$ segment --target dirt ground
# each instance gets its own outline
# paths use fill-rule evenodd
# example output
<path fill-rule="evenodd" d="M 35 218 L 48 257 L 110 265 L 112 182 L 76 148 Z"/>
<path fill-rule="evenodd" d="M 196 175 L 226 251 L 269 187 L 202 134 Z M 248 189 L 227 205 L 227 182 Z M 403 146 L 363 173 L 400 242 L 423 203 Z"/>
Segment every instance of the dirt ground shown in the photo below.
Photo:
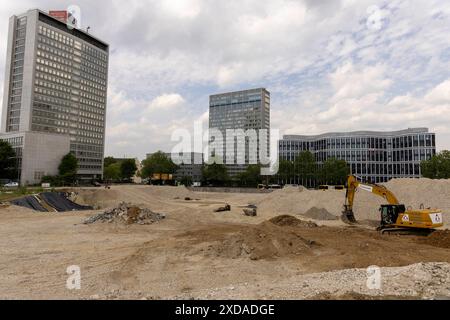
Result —
<path fill-rule="evenodd" d="M 445 299 L 450 297 L 450 239 L 448 231 L 440 230 L 429 236 L 381 235 L 373 229 L 373 218 L 360 203 L 356 211 L 365 223 L 358 226 L 348 226 L 339 220 L 313 221 L 300 215 L 313 207 L 324 208 L 336 215 L 335 207 L 342 206 L 345 194 L 338 191 L 309 191 L 296 188 L 277 191 L 271 194 L 195 193 L 180 187 L 122 186 L 110 189 L 77 189 L 75 200 L 81 204 L 93 205 L 99 210 L 71 213 L 39 213 L 13 206 L 0 207 L 0 299 L 262 299 L 333 299 L 426 298 Z M 82 224 L 88 217 L 118 205 L 122 200 L 166 215 L 165 219 L 150 225 L 127 225 L 116 223 Z M 81 268 L 81 290 L 66 289 L 67 268 L 74 265 Z M 366 284 L 368 277 L 366 267 L 381 266 L 381 288 L 369 289 Z M 249 205 L 258 206 L 258 217 L 244 217 L 242 209 Z M 231 211 L 214 213 L 214 209 L 227 204 L 231 205 Z M 370 201 L 363 200 L 364 205 L 373 205 Z"/>

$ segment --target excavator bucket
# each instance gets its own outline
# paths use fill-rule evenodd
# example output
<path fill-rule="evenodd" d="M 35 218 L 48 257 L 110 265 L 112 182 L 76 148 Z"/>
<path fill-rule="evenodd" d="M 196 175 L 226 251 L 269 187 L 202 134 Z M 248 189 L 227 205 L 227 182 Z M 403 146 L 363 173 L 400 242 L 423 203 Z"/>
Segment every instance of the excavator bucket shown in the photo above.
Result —
<path fill-rule="evenodd" d="M 357 223 L 357 222 L 354 216 L 353 210 L 351 210 L 346 204 L 342 213 L 342 214 L 341 218 L 343 222 L 350 224 L 352 224 Z"/>

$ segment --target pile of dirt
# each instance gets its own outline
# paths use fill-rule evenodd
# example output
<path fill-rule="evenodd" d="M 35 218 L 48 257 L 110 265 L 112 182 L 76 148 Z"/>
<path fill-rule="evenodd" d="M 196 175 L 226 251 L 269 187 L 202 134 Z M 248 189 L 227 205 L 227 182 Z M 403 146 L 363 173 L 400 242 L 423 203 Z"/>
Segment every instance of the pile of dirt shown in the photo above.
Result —
<path fill-rule="evenodd" d="M 326 209 L 332 215 L 340 218 L 345 200 L 345 190 L 335 190 L 319 191 L 290 187 L 284 189 L 275 191 L 270 194 L 264 196 L 264 199 L 257 201 L 258 208 L 261 215 L 265 216 L 286 214 L 291 215 L 302 215 L 313 207 Z M 393 179 L 384 185 L 396 195 L 400 202 L 413 208 L 419 208 L 422 203 L 425 207 L 440 208 L 444 214 L 444 220 L 449 226 L 450 218 L 446 219 L 445 213 L 450 213 L 450 197 L 444 196 L 450 193 L 450 180 L 433 180 L 421 178 L 422 179 Z M 371 193 L 363 190 L 358 189 L 356 196 L 353 210 L 358 221 L 365 220 L 372 220 L 376 221 L 380 219 L 378 210 L 381 204 L 385 204 L 386 200 Z"/>
<path fill-rule="evenodd" d="M 300 220 L 292 216 L 288 215 L 281 215 L 268 220 L 272 223 L 278 226 L 293 226 L 295 227 L 302 226 L 302 227 L 315 228 L 319 226 L 313 222 L 309 222 Z"/>
<path fill-rule="evenodd" d="M 103 208 L 117 204 L 117 200 L 119 197 L 119 193 L 117 190 L 105 189 L 95 188 L 97 189 L 82 189 L 77 191 L 73 193 L 72 199 L 78 203 L 88 204 L 94 207 L 94 209 Z"/>
<path fill-rule="evenodd" d="M 424 238 L 419 238 L 419 242 L 437 247 L 448 248 L 450 248 L 450 230 L 438 230 L 431 233 L 431 234 Z"/>
<path fill-rule="evenodd" d="M 111 223 L 115 222 L 129 225 L 134 224 L 145 225 L 152 224 L 161 220 L 165 219 L 165 215 L 163 214 L 153 212 L 146 208 L 141 208 L 137 206 L 134 206 L 128 203 L 122 202 L 118 207 L 108 210 L 103 213 L 98 214 L 91 217 L 86 220 L 83 224 L 92 224 L 98 222 L 106 222 Z"/>
<path fill-rule="evenodd" d="M 338 220 L 338 217 L 332 214 L 324 208 L 321 208 L 313 207 L 307 211 L 304 215 L 305 216 L 309 218 L 321 221 L 334 220 Z"/>
<path fill-rule="evenodd" d="M 195 243 L 200 244 L 200 251 L 205 255 L 209 257 L 235 258 L 247 258 L 253 260 L 260 260 L 264 259 L 269 260 L 292 255 L 299 255 L 312 254 L 314 248 L 321 246 L 317 242 L 304 238 L 301 233 L 302 228 L 294 227 L 284 224 L 287 223 L 292 223 L 292 220 L 281 218 L 274 221 L 286 225 L 280 226 L 270 221 L 266 221 L 257 225 L 239 226 L 235 226 L 227 228 L 222 227 L 203 229 L 181 235 L 183 237 L 187 236 Z"/>

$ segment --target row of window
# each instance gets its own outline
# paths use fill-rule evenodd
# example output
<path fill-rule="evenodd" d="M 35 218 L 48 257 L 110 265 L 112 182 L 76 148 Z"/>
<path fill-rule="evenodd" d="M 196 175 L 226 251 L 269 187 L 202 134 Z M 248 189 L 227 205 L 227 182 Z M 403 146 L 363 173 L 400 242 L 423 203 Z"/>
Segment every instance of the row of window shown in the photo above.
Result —
<path fill-rule="evenodd" d="M 70 94 L 73 93 L 71 94 L 75 93 L 69 87 L 41 80 L 36 79 L 35 81 L 35 85 L 40 87 L 43 88 L 47 88 L 52 90 L 56 90 L 62 92 Z M 38 78 L 42 76 L 42 75 L 38 76 L 36 77 Z"/>
<path fill-rule="evenodd" d="M 352 164 L 350 167 L 352 174 L 361 175 L 371 175 L 398 176 L 420 176 L 421 173 L 419 164 L 408 163 L 410 164 L 390 164 L 392 165 L 384 164 Z"/>
<path fill-rule="evenodd" d="M 428 149 L 405 150 L 389 152 L 385 151 L 339 151 L 317 152 L 314 153 L 317 162 L 323 162 L 331 158 L 335 158 L 339 160 L 344 160 L 348 162 L 391 162 L 414 161 L 428 160 L 436 153 L 435 149 L 428 148 Z M 294 161 L 300 152 L 280 152 L 280 158 L 284 160 Z"/>
<path fill-rule="evenodd" d="M 44 72 L 48 74 L 51 74 L 58 77 L 70 80 L 72 79 L 71 75 L 68 73 L 60 71 L 57 69 L 52 67 L 52 64 L 45 60 L 39 59 L 37 59 L 38 64 L 36 65 L 36 69 L 37 71 Z"/>
<path fill-rule="evenodd" d="M 23 146 L 23 136 L 20 136 L 18 137 L 4 138 L 0 138 L 0 140 L 2 140 L 8 142 L 13 148 L 15 147 L 19 147 Z"/>
<path fill-rule="evenodd" d="M 80 165 L 79 168 L 79 170 L 91 170 L 100 171 L 102 170 L 102 166 L 96 165 L 98 166 L 86 165 Z"/>
<path fill-rule="evenodd" d="M 59 64 L 60 65 L 65 65 L 67 69 L 67 72 L 71 72 L 71 67 L 73 67 L 73 63 L 69 60 L 64 58 L 57 54 L 59 51 L 45 46 L 38 45 L 39 48 L 43 47 L 47 49 L 48 48 L 48 49 L 51 53 L 42 50 L 42 51 L 38 49 L 37 52 L 37 57 L 41 57 Z"/>
<path fill-rule="evenodd" d="M 372 149 L 385 149 L 392 148 L 396 149 L 400 148 L 427 147 L 435 147 L 435 134 L 427 134 L 425 135 L 415 135 L 393 138 L 337 138 L 325 139 L 317 141 L 301 141 L 283 140 L 279 142 L 280 150 L 315 150 L 338 149 L 363 149 L 367 148 Z"/>
<path fill-rule="evenodd" d="M 15 33 L 16 41 L 13 49 L 14 53 L 14 57 L 12 67 L 12 77 L 13 85 L 10 89 L 10 96 L 7 117 L 8 117 L 7 124 L 7 131 L 11 132 L 19 130 L 21 97 L 23 76 L 23 64 L 25 44 L 27 19 L 25 17 L 17 20 Z"/>
<path fill-rule="evenodd" d="M 69 53 L 73 53 L 73 46 L 74 40 L 67 36 L 63 35 L 63 34 L 48 28 L 42 25 L 38 26 L 39 41 L 53 46 L 61 50 L 63 50 Z"/>
<path fill-rule="evenodd" d="M 71 143 L 71 150 L 84 151 L 92 152 L 103 153 L 103 147 L 101 146 L 92 145 L 80 144 L 73 143 L 72 145 Z"/>

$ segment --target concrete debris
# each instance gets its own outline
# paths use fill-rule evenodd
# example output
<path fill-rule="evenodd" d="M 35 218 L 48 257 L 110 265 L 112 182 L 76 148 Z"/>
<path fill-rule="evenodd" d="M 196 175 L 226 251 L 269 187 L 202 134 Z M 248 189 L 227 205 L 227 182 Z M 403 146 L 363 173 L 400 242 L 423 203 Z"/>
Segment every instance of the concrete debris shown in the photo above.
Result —
<path fill-rule="evenodd" d="M 253 217 L 257 216 L 257 209 L 255 208 L 245 208 L 244 210 L 243 208 L 244 215 L 247 216 Z"/>
<path fill-rule="evenodd" d="M 268 220 L 272 223 L 278 226 L 287 226 L 302 227 L 313 228 L 317 228 L 318 226 L 316 223 L 307 221 L 303 221 L 289 215 L 281 215 Z"/>
<path fill-rule="evenodd" d="M 162 220 L 167 217 L 163 214 L 152 212 L 150 209 L 138 207 L 125 202 L 121 202 L 118 207 L 111 209 L 107 210 L 103 213 L 98 214 L 91 217 L 86 220 L 83 224 L 92 224 L 98 222 L 109 222 L 107 223 L 117 222 L 129 225 L 131 224 L 148 225 Z"/>
<path fill-rule="evenodd" d="M 228 204 L 227 204 L 223 207 L 219 207 L 218 209 L 214 210 L 214 212 L 220 212 L 231 211 L 231 206 Z"/>

